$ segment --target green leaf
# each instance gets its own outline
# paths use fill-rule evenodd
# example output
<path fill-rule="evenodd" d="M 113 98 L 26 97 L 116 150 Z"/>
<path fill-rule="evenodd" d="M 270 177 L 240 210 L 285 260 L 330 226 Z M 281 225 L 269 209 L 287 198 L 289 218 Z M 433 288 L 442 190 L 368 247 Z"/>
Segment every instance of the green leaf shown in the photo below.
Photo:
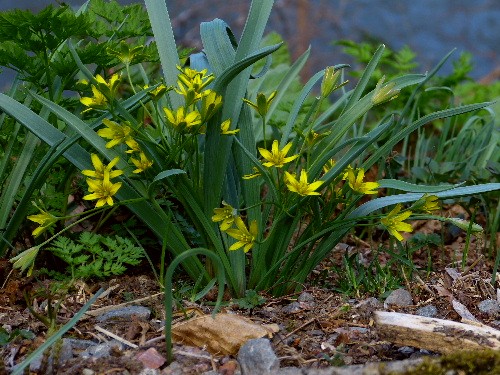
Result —
<path fill-rule="evenodd" d="M 394 189 L 408 192 L 421 193 L 433 193 L 447 190 L 464 185 L 465 182 L 453 185 L 443 185 L 435 186 L 421 185 L 409 183 L 404 181 L 389 179 L 384 179 L 377 181 L 381 188 L 390 188 Z"/>
<path fill-rule="evenodd" d="M 422 193 L 410 193 L 406 194 L 399 194 L 375 199 L 363 204 L 347 215 L 347 219 L 367 216 L 373 212 L 380 209 L 394 204 L 412 202 L 416 201 L 422 197 Z M 482 193 L 500 190 L 500 183 L 487 183 L 487 184 L 459 187 L 439 192 L 435 192 L 434 195 L 441 199 L 455 198 L 463 196 L 477 195 Z"/>

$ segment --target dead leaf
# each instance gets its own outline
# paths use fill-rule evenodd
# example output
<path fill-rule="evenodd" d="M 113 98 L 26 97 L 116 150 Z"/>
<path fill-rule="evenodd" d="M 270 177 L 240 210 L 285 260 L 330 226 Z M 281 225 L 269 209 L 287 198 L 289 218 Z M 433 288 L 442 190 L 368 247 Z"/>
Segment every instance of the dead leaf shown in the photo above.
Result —
<path fill-rule="evenodd" d="M 453 298 L 452 305 L 457 314 L 461 316 L 462 320 L 462 321 L 475 322 L 479 322 L 479 321 L 467 308 L 467 307 L 458 301 L 454 299 Z"/>
<path fill-rule="evenodd" d="M 172 338 L 174 342 L 182 344 L 200 347 L 205 347 L 207 351 L 213 354 L 226 355 L 234 355 L 245 342 L 251 339 L 269 336 L 276 327 L 264 327 L 253 322 L 249 319 L 235 314 L 227 314 L 221 313 L 215 315 L 215 319 L 210 315 L 206 315 L 175 324 L 172 328 Z"/>

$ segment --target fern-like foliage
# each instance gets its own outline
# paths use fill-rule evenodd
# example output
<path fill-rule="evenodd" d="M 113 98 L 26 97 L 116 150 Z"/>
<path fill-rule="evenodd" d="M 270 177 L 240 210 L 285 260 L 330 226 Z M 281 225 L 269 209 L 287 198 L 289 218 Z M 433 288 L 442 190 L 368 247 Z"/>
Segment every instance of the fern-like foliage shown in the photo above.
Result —
<path fill-rule="evenodd" d="M 128 239 L 117 236 L 105 236 L 88 232 L 82 232 L 76 241 L 64 236 L 57 237 L 48 250 L 68 264 L 65 274 L 57 272 L 47 272 L 52 276 L 58 276 L 58 278 L 70 277 L 76 279 L 104 278 L 111 276 L 121 275 L 127 270 L 127 266 L 139 265 L 144 254 L 143 249 L 135 245 Z"/>

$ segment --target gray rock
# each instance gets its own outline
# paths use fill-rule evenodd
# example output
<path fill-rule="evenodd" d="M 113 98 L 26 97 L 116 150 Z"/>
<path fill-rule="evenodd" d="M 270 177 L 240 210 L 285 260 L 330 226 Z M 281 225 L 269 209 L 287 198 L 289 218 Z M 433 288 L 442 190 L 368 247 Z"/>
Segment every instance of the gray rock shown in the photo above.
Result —
<path fill-rule="evenodd" d="M 387 308 L 391 305 L 400 306 L 408 306 L 413 304 L 413 301 L 410 293 L 406 290 L 402 288 L 395 290 L 389 294 L 384 303 L 384 307 Z"/>
<path fill-rule="evenodd" d="M 432 318 L 437 316 L 438 312 L 437 308 L 433 305 L 428 305 L 422 307 L 417 310 L 416 311 L 416 315 L 422 316 L 425 317 Z"/>
<path fill-rule="evenodd" d="M 299 296 L 297 300 L 299 302 L 309 302 L 307 303 L 313 302 L 315 301 L 315 297 L 310 293 L 306 292 L 302 292 Z"/>
<path fill-rule="evenodd" d="M 302 308 L 299 302 L 293 302 L 287 305 L 282 308 L 282 312 L 288 314 L 296 313 L 297 312 L 302 311 Z"/>
<path fill-rule="evenodd" d="M 116 340 L 111 340 L 111 341 L 88 347 L 86 350 L 80 353 L 80 357 L 85 358 L 101 358 L 109 356 L 112 348 L 116 346 L 119 350 L 123 350 L 123 344 Z"/>
<path fill-rule="evenodd" d="M 160 375 L 160 371 L 156 369 L 146 368 L 145 368 L 138 374 L 141 375 Z"/>
<path fill-rule="evenodd" d="M 261 338 L 259 339 L 252 339 L 246 342 L 240 349 L 238 353 L 238 361 L 240 365 L 242 374 L 245 375 L 251 375 L 256 374 L 263 375 L 272 374 L 279 369 L 279 360 L 274 352 L 268 339 Z"/>
<path fill-rule="evenodd" d="M 403 347 L 398 348 L 398 352 L 399 352 L 404 355 L 410 355 L 415 352 L 415 348 L 407 346 L 403 346 Z"/>
<path fill-rule="evenodd" d="M 91 369 L 86 368 L 82 370 L 82 375 L 94 375 L 95 373 L 96 372 Z"/>
<path fill-rule="evenodd" d="M 127 306 L 119 309 L 106 312 L 96 317 L 97 321 L 102 323 L 113 319 L 131 319 L 134 314 L 138 319 L 146 320 L 150 318 L 151 310 L 143 306 Z"/>
<path fill-rule="evenodd" d="M 483 313 L 490 315 L 495 315 L 499 313 L 500 311 L 500 306 L 496 300 L 487 299 L 482 301 L 478 304 L 478 309 Z"/>

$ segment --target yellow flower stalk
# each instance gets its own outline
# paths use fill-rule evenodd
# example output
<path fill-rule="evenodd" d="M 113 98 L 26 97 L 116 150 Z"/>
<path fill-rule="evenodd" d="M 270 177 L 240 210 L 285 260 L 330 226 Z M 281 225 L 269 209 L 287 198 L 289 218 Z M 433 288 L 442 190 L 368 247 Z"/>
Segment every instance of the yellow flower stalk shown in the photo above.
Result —
<path fill-rule="evenodd" d="M 265 117 L 267 114 L 270 108 L 271 104 L 275 97 L 277 93 L 277 91 L 273 91 L 269 96 L 270 97 L 266 98 L 265 94 L 261 92 L 260 91 L 257 95 L 256 102 L 252 102 L 249 100 L 244 98 L 243 101 L 256 111 L 261 117 Z"/>
<path fill-rule="evenodd" d="M 222 201 L 223 207 L 221 208 L 214 208 L 214 214 L 212 217 L 212 222 L 222 222 L 218 225 L 220 225 L 220 230 L 225 231 L 231 227 L 234 221 L 237 216 L 237 210 L 230 205 Z"/>
<path fill-rule="evenodd" d="M 109 171 L 105 170 L 104 175 L 102 179 L 87 179 L 88 189 L 91 194 L 86 195 L 82 198 L 85 200 L 97 200 L 95 207 L 101 207 L 107 204 L 111 207 L 114 203 L 112 197 L 117 193 L 120 188 L 122 184 L 121 182 L 113 183 L 110 180 L 110 175 Z"/>
<path fill-rule="evenodd" d="M 290 174 L 289 172 L 285 172 L 285 183 L 287 187 L 290 191 L 294 192 L 302 196 L 315 195 L 320 195 L 320 193 L 315 191 L 325 182 L 323 181 L 316 181 L 309 184 L 308 179 L 307 172 L 303 169 L 301 171 L 300 178 L 301 179 L 297 180 L 294 174 Z"/>
<path fill-rule="evenodd" d="M 35 238 L 45 231 L 59 220 L 57 217 L 48 212 L 41 209 L 35 205 L 39 209 L 40 213 L 35 215 L 31 215 L 27 217 L 27 219 L 36 223 L 40 225 L 32 231 L 32 233 Z"/>
<path fill-rule="evenodd" d="M 103 138 L 111 140 L 106 143 L 106 148 L 111 148 L 117 145 L 124 143 L 131 148 L 126 152 L 129 153 L 140 150 L 139 144 L 133 139 L 132 135 L 133 131 L 131 127 L 127 125 L 121 125 L 115 122 L 108 119 L 103 119 L 103 122 L 106 127 L 101 129 L 97 131 L 97 134 Z"/>
<path fill-rule="evenodd" d="M 135 173 L 141 173 L 152 166 L 153 165 L 153 161 L 149 160 L 145 154 L 143 153 L 145 152 L 140 152 L 139 157 L 139 159 L 131 158 L 130 157 L 130 161 L 136 166 L 136 169 L 132 172 Z"/>
<path fill-rule="evenodd" d="M 189 129 L 197 126 L 201 124 L 201 120 L 199 112 L 195 111 L 192 111 L 186 114 L 184 107 L 179 107 L 175 112 L 167 108 L 163 108 L 168 121 L 177 131 L 182 132 Z"/>
<path fill-rule="evenodd" d="M 335 68 L 332 66 L 328 66 L 325 71 L 321 85 L 321 96 L 325 98 L 329 96 L 332 92 L 340 87 L 337 83 L 340 76 L 340 70 L 335 71 Z M 348 82 L 345 82 L 343 85 Z"/>
<path fill-rule="evenodd" d="M 34 266 L 34 261 L 40 249 L 40 246 L 34 246 L 22 252 L 16 256 L 10 259 L 10 262 L 13 263 L 13 268 L 21 270 L 21 273 L 28 269 L 27 276 L 31 276 Z"/>
<path fill-rule="evenodd" d="M 203 92 L 204 89 L 214 80 L 214 76 L 211 74 L 207 75 L 207 70 L 198 71 L 188 68 L 187 67 L 183 69 L 178 66 L 177 67 L 180 72 L 177 83 L 179 87 L 174 90 L 179 94 L 184 96 L 187 107 L 188 106 L 201 99 L 203 96 L 208 94 L 208 92 Z"/>
<path fill-rule="evenodd" d="M 376 194 L 379 192 L 376 190 L 380 185 L 376 182 L 363 182 L 365 172 L 363 168 L 359 168 L 355 170 L 351 168 L 347 172 L 347 179 L 348 183 L 352 190 L 358 193 L 365 194 Z"/>
<path fill-rule="evenodd" d="M 241 217 L 237 216 L 234 220 L 235 225 L 236 224 L 237 228 L 226 229 L 226 232 L 228 235 L 234 238 L 238 241 L 231 246 L 228 250 L 236 250 L 244 246 L 244 253 L 248 252 L 254 245 L 257 239 L 258 233 L 257 223 L 255 220 L 251 223 L 249 228 L 247 228 Z"/>
<path fill-rule="evenodd" d="M 263 148 L 258 148 L 259 152 L 266 161 L 262 164 L 267 167 L 271 167 L 273 166 L 279 168 L 283 167 L 285 164 L 290 162 L 298 158 L 299 154 L 288 157 L 286 155 L 292 146 L 291 142 L 284 146 L 283 149 L 279 150 L 278 141 L 274 139 L 272 146 L 271 151 Z"/>
<path fill-rule="evenodd" d="M 402 242 L 403 238 L 399 232 L 412 232 L 413 230 L 412 226 L 408 223 L 403 222 L 413 213 L 410 210 L 400 213 L 402 206 L 401 204 L 398 204 L 387 216 L 381 219 L 382 225 L 388 230 L 390 234 L 398 240 Z"/>
<path fill-rule="evenodd" d="M 375 89 L 373 94 L 372 101 L 373 105 L 378 105 L 391 100 L 397 97 L 400 91 L 400 90 L 394 88 L 395 84 L 394 82 L 388 83 L 384 85 L 385 77 L 384 75 L 378 82 Z"/>
<path fill-rule="evenodd" d="M 240 129 L 228 130 L 230 129 L 231 121 L 230 119 L 226 119 L 221 125 L 221 134 L 226 135 L 234 135 L 240 131 Z"/>
<path fill-rule="evenodd" d="M 93 165 L 95 169 L 94 171 L 90 170 L 82 170 L 82 174 L 86 176 L 91 177 L 98 180 L 103 179 L 105 172 L 109 173 L 109 178 L 114 178 L 123 174 L 123 170 L 118 170 L 110 171 L 119 161 L 119 156 L 115 157 L 108 165 L 104 165 L 96 154 L 91 154 L 91 160 Z"/>

